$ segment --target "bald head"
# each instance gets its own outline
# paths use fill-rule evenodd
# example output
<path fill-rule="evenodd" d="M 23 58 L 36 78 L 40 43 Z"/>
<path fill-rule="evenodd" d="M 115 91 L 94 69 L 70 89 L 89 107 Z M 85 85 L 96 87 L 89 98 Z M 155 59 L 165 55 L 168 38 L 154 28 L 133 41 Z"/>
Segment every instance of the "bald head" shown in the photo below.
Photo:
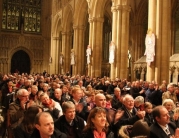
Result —
<path fill-rule="evenodd" d="M 97 107 L 101 107 L 105 108 L 106 106 L 106 96 L 105 98 L 104 94 L 98 93 L 100 94 L 96 94 L 95 98 L 95 102 Z"/>

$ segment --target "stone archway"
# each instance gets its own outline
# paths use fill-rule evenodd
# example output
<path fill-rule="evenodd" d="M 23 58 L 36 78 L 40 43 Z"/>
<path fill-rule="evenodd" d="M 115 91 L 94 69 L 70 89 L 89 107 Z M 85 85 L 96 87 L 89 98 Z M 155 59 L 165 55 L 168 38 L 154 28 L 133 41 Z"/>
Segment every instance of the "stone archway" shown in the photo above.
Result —
<path fill-rule="evenodd" d="M 16 52 L 12 55 L 11 62 L 11 73 L 14 73 L 18 71 L 20 74 L 23 73 L 28 73 L 29 75 L 30 71 L 30 67 L 31 63 L 30 62 L 30 58 L 28 54 L 24 51 L 22 50 L 20 50 Z"/>

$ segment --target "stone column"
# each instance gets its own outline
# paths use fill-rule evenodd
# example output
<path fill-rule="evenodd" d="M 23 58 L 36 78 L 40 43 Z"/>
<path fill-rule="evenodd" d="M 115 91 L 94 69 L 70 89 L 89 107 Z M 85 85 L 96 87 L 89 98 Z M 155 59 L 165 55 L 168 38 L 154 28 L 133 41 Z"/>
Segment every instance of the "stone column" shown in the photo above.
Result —
<path fill-rule="evenodd" d="M 149 28 L 152 29 L 153 32 L 156 36 L 156 7 L 157 1 L 155 0 L 149 0 L 149 4 L 147 5 L 149 5 L 148 12 L 148 30 Z M 155 79 L 154 74 L 155 76 L 155 66 L 154 68 L 155 61 L 155 57 L 154 59 L 154 63 L 153 61 L 149 67 L 147 64 L 147 81 L 151 82 L 151 81 Z M 155 46 L 156 48 L 156 43 Z"/>
<path fill-rule="evenodd" d="M 64 65 L 63 70 L 65 74 L 68 70 L 69 72 L 71 67 L 70 62 L 70 58 L 71 48 L 70 41 L 71 43 L 70 38 L 72 34 L 71 33 L 63 32 L 62 33 L 62 53 L 64 56 Z"/>
<path fill-rule="evenodd" d="M 165 81 L 169 82 L 169 75 L 168 77 L 169 71 L 169 62 L 171 49 L 170 48 L 171 40 L 170 36 L 171 37 L 171 0 L 157 0 L 157 5 L 156 29 L 156 40 L 157 38 L 156 47 L 156 56 L 155 73 L 155 77 L 157 82 L 161 84 L 162 80 L 167 80 Z M 151 18 L 153 18 L 152 16 Z"/>
<path fill-rule="evenodd" d="M 75 68 L 74 70 L 74 74 L 78 74 L 83 75 L 84 69 L 84 58 L 81 57 L 85 57 L 84 52 L 84 46 L 85 48 L 84 43 L 84 26 L 75 26 L 73 27 L 74 31 L 74 47 L 76 58 L 76 60 L 75 58 L 76 63 L 74 67 Z"/>
<path fill-rule="evenodd" d="M 91 23 L 90 24 L 90 39 L 89 39 L 91 43 L 92 51 L 92 66 L 91 75 L 92 77 L 96 77 L 101 76 L 101 72 L 102 60 L 102 37 L 103 25 L 104 19 L 101 17 L 97 17 L 99 18 L 94 17 L 89 19 Z"/>
<path fill-rule="evenodd" d="M 128 75 L 127 77 L 128 73 L 127 75 L 128 63 L 128 53 L 129 37 L 129 15 L 130 7 L 127 5 L 123 5 L 122 10 L 122 21 L 121 36 L 121 58 L 120 56 L 121 61 L 120 64 L 121 62 L 120 68 L 121 66 L 120 71 L 120 78 L 122 79 L 126 78 L 127 80 Z"/>
<path fill-rule="evenodd" d="M 118 11 L 115 5 L 113 5 L 111 9 L 112 13 L 112 22 L 113 20 L 112 25 L 112 30 L 117 30 L 117 21 L 118 17 L 117 19 L 118 15 Z M 115 58 L 114 63 L 111 64 L 110 75 L 110 77 L 113 81 L 115 79 L 116 75 L 116 68 L 117 56 L 117 52 L 115 52 Z M 117 51 L 117 35 L 116 31 L 112 31 L 112 40 L 115 44 L 116 48 L 115 46 L 115 51 Z"/>
<path fill-rule="evenodd" d="M 129 14 L 130 8 L 127 4 L 127 1 L 114 0 L 113 3 L 112 10 L 113 14 L 113 18 L 112 35 L 112 41 L 116 44 L 116 48 L 115 65 L 111 65 L 111 78 L 114 79 L 115 77 L 119 77 L 122 79 L 127 78 L 128 62 L 128 50 L 129 32 Z"/>
<path fill-rule="evenodd" d="M 51 52 L 50 53 L 52 54 L 50 54 L 52 61 L 50 64 L 50 73 L 53 74 L 55 73 L 56 75 L 58 73 L 59 67 L 59 61 L 58 63 L 59 59 L 58 56 L 59 58 L 59 52 L 60 54 L 59 49 L 59 37 L 53 37 L 52 40 Z M 40 64 L 41 63 L 37 64 L 40 65 Z"/>

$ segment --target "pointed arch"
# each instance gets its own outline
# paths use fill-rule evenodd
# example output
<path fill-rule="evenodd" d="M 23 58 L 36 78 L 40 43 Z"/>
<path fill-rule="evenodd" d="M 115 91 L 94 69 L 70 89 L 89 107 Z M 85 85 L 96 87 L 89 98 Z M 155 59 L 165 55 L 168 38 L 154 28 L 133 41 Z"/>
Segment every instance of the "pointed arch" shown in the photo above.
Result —
<path fill-rule="evenodd" d="M 72 30 L 73 17 L 73 13 L 72 10 L 73 12 L 71 5 L 69 5 L 65 7 L 64 10 L 63 14 L 62 17 L 63 15 L 62 24 L 63 28 L 62 29 L 63 32 L 71 32 Z"/>
<path fill-rule="evenodd" d="M 93 6 L 94 4 L 93 10 L 90 11 L 92 11 L 91 15 L 93 16 L 91 17 L 103 17 L 104 13 L 105 7 L 107 0 L 93 0 L 92 3 Z"/>
<path fill-rule="evenodd" d="M 86 24 L 86 19 L 88 12 L 88 8 L 87 1 L 85 0 L 81 0 L 79 1 L 78 1 L 76 5 L 78 6 L 76 8 L 75 6 L 74 20 L 74 24 L 73 22 L 74 26 L 78 26 L 76 25 L 81 26 L 82 26 Z"/>

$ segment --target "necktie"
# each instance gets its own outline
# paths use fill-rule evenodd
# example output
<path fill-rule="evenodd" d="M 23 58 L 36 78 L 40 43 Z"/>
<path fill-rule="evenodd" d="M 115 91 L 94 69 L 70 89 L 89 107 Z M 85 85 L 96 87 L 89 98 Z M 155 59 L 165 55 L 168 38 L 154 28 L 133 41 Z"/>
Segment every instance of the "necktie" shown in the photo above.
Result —
<path fill-rule="evenodd" d="M 170 132 L 168 128 L 166 128 L 165 131 L 167 135 L 170 135 Z"/>

